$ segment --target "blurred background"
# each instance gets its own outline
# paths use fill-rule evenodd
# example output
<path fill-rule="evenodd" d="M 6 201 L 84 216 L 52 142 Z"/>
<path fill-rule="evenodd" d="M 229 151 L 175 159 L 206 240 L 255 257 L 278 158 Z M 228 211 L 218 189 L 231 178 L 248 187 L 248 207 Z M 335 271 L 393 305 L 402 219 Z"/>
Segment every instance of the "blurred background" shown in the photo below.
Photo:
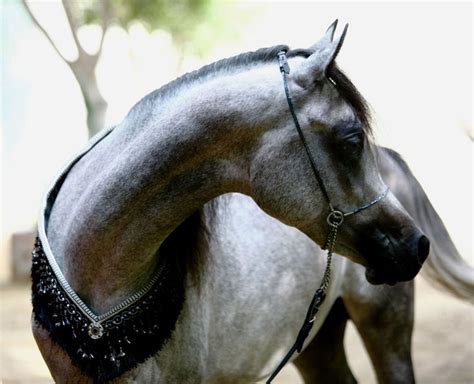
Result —
<path fill-rule="evenodd" d="M 473 182 L 472 67 L 473 63 L 472 2 L 317 2 L 182 0 L 91 0 L 37 1 L 3 0 L 0 5 L 1 115 L 1 179 L 0 280 L 2 335 L 0 377 L 6 382 L 47 382 L 51 380 L 29 333 L 29 296 L 28 277 L 31 243 L 43 194 L 60 168 L 85 145 L 90 136 L 101 129 L 118 123 L 141 97 L 182 74 L 218 59 L 261 47 L 284 43 L 294 48 L 311 46 L 335 18 L 351 24 L 337 61 L 374 108 L 377 143 L 393 148 L 402 154 L 423 186 L 448 229 L 459 251 L 469 263 L 473 265 Z M 417 315 L 414 344 L 416 372 L 421 383 L 474 383 L 474 312 L 471 306 L 449 297 L 417 278 Z M 352 327 L 347 338 L 350 362 L 361 383 L 375 382 L 369 364 Z M 298 383 L 291 366 L 281 378 L 281 383 Z"/>

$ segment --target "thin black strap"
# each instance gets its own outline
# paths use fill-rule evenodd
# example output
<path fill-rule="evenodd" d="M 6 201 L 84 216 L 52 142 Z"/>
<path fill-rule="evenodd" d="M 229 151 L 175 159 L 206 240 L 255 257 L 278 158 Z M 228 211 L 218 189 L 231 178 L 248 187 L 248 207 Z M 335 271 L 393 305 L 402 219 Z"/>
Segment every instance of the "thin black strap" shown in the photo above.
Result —
<path fill-rule="evenodd" d="M 302 142 L 308 157 L 310 161 L 311 167 L 316 178 L 318 182 L 320 188 L 328 204 L 331 211 L 335 210 L 332 205 L 327 191 L 325 187 L 321 176 L 316 166 L 315 160 L 312 155 L 307 142 L 303 133 L 295 112 L 291 97 L 289 91 L 287 78 L 287 74 L 289 74 L 290 70 L 286 56 L 286 52 L 282 51 L 278 53 L 279 64 L 283 79 L 285 93 L 290 112 L 293 118 L 295 126 Z"/>
<path fill-rule="evenodd" d="M 291 358 L 295 352 L 301 353 L 305 341 L 309 334 L 313 326 L 315 318 L 320 306 L 323 302 L 326 296 L 325 292 L 320 288 L 318 288 L 314 295 L 310 305 L 307 312 L 305 319 L 296 339 L 296 341 L 276 368 L 266 382 L 266 384 L 270 384 L 272 381 Z"/>
<path fill-rule="evenodd" d="M 282 360 L 265 383 L 270 384 L 272 381 L 291 358 L 295 352 L 301 353 L 305 341 L 311 330 L 317 313 L 326 296 L 326 291 L 329 284 L 332 249 L 337 232 L 337 228 L 342 221 L 333 225 L 330 223 L 332 229 L 328 236 L 329 249 L 328 254 L 328 260 L 323 279 L 320 286 L 316 291 L 309 306 L 303 323 L 299 331 L 295 342 Z M 329 196 L 323 182 L 310 151 L 295 112 L 289 91 L 287 77 L 290 71 L 285 52 L 281 51 L 278 55 L 280 71 L 282 74 L 285 93 L 289 108 L 294 121 L 295 126 L 302 142 L 308 157 L 310 161 L 311 167 L 323 194 L 329 206 L 332 215 L 335 211 L 330 201 Z"/>
<path fill-rule="evenodd" d="M 266 384 L 271 384 L 272 380 L 274 379 L 296 351 L 296 341 L 295 343 L 288 352 L 271 375 L 266 382 Z"/>
<path fill-rule="evenodd" d="M 326 220 L 330 228 L 327 239 L 326 244 L 323 249 L 327 249 L 327 260 L 326 269 L 322 280 L 320 286 L 315 293 L 309 307 L 303 324 L 293 345 L 266 382 L 268 384 L 272 381 L 291 358 L 295 352 L 301 353 L 305 341 L 311 330 L 317 313 L 326 296 L 329 285 L 332 255 L 336 240 L 338 229 L 344 221 L 344 217 L 356 214 L 376 204 L 386 196 L 389 190 L 388 187 L 372 201 L 360 207 L 346 213 L 339 210 L 335 210 L 330 201 L 328 194 L 310 151 L 300 125 L 297 118 L 289 92 L 287 77 L 290 71 L 289 65 L 284 51 L 280 51 L 278 55 L 280 71 L 282 74 L 285 93 L 288 104 L 294 123 L 309 159 L 314 174 L 322 192 L 326 199 L 330 209 L 330 212 Z"/>

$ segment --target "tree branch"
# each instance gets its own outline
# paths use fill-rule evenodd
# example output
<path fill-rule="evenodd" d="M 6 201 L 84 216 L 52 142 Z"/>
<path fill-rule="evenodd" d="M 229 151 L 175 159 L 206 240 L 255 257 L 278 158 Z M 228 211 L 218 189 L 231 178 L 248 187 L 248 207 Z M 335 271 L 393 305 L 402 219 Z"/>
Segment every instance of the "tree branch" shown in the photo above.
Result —
<path fill-rule="evenodd" d="M 79 58 L 83 57 L 88 55 L 83 48 L 79 41 L 77 33 L 79 26 L 76 16 L 73 9 L 74 5 L 68 0 L 62 0 L 62 2 L 67 18 L 70 29 L 76 46 L 79 54 Z"/>
<path fill-rule="evenodd" d="M 101 2 L 101 6 L 100 10 L 101 14 L 101 21 L 102 32 L 99 44 L 99 47 L 97 51 L 93 56 L 96 63 L 97 63 L 102 51 L 105 35 L 109 26 L 112 16 L 111 11 L 110 4 L 109 0 L 102 0 Z"/>
<path fill-rule="evenodd" d="M 36 25 L 45 36 L 48 40 L 54 49 L 63 61 L 64 61 L 69 65 L 71 65 L 71 61 L 65 58 L 65 57 L 60 51 L 46 30 L 39 22 L 31 10 L 26 0 L 22 0 L 22 3 L 25 9 L 29 15 L 34 24 Z"/>

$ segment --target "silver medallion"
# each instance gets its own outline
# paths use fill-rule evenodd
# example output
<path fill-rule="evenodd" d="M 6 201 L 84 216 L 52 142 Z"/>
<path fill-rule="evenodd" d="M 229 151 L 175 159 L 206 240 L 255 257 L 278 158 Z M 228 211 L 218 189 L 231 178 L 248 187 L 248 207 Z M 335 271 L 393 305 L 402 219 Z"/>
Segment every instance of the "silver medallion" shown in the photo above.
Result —
<path fill-rule="evenodd" d="M 100 323 L 96 323 L 94 322 L 90 324 L 88 328 L 88 333 L 91 338 L 95 340 L 100 338 L 102 337 L 104 333 L 104 329 L 102 325 Z"/>

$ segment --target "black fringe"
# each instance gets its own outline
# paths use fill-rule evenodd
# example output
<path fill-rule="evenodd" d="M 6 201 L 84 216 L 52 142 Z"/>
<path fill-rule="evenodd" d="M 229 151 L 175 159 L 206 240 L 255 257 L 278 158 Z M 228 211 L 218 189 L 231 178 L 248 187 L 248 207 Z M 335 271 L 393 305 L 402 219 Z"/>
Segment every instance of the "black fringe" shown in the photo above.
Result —
<path fill-rule="evenodd" d="M 160 277 L 150 291 L 132 305 L 101 324 L 103 328 L 103 336 L 94 340 L 88 333 L 92 322 L 81 311 L 75 302 L 70 299 L 59 283 L 42 248 L 41 242 L 37 238 L 33 252 L 32 277 L 32 300 L 34 317 L 49 333 L 52 339 L 66 351 L 74 364 L 83 372 L 92 378 L 95 383 L 106 383 L 138 365 L 159 351 L 172 334 L 184 301 L 184 285 L 182 279 L 176 277 L 182 274 L 177 271 L 178 266 L 176 260 L 180 256 L 175 254 L 173 259 L 168 259 Z"/>

